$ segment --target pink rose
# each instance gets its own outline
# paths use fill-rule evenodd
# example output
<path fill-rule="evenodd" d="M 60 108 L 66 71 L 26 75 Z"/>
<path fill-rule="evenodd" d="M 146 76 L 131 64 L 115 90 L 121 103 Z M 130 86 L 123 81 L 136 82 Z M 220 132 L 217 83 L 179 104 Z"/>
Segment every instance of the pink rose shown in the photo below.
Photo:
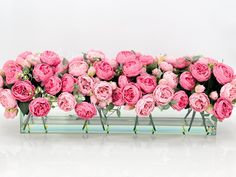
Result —
<path fill-rule="evenodd" d="M 21 102 L 26 102 L 32 100 L 33 97 L 35 92 L 35 88 L 34 85 L 32 85 L 30 81 L 26 80 L 28 81 L 17 81 L 13 86 L 11 90 L 12 90 L 12 94 L 16 100 L 19 100 Z"/>
<path fill-rule="evenodd" d="M 209 97 L 213 100 L 219 99 L 218 98 L 218 93 L 215 91 L 214 91 L 210 93 Z"/>
<path fill-rule="evenodd" d="M 130 83 L 126 85 L 122 90 L 123 99 L 125 102 L 126 103 L 130 105 L 135 105 L 138 101 L 141 96 L 142 96 L 140 88 L 136 85 L 132 83 Z"/>
<path fill-rule="evenodd" d="M 94 66 L 96 70 L 96 74 L 98 78 L 99 77 L 101 79 L 106 80 L 110 80 L 114 77 L 115 73 L 113 70 L 112 66 L 107 62 L 103 61 L 99 61 L 95 63 Z"/>
<path fill-rule="evenodd" d="M 173 71 L 173 65 L 166 62 L 161 62 L 160 65 L 159 65 L 161 70 L 165 72 L 168 71 Z"/>
<path fill-rule="evenodd" d="M 216 79 L 219 83 L 223 85 L 224 84 L 228 83 L 232 81 L 234 76 L 234 72 L 232 68 L 229 66 L 222 63 L 220 63 L 216 64 L 213 68 L 213 73 L 216 78 Z"/>
<path fill-rule="evenodd" d="M 97 114 L 96 109 L 94 105 L 87 102 L 83 102 L 81 103 L 77 103 L 75 109 L 76 114 L 80 117 L 79 118 L 86 120 L 89 120 L 93 118 Z"/>
<path fill-rule="evenodd" d="M 3 66 L 3 70 L 5 74 L 6 78 L 6 83 L 8 84 L 12 84 L 19 80 L 21 80 L 22 68 L 22 67 L 15 62 L 16 61 L 10 60 L 6 62 Z"/>
<path fill-rule="evenodd" d="M 143 92 L 148 93 L 152 93 L 156 87 L 157 83 L 156 79 L 155 77 L 148 74 L 144 74 L 146 75 L 141 75 L 136 78 L 136 81 L 139 86 Z"/>
<path fill-rule="evenodd" d="M 57 66 L 61 61 L 60 57 L 55 52 L 51 51 L 44 51 L 44 52 L 40 54 L 40 59 L 42 63 L 45 63 L 51 66 Z"/>
<path fill-rule="evenodd" d="M 161 70 L 156 68 L 152 70 L 152 75 L 157 76 L 155 77 L 160 77 L 162 73 L 163 72 L 159 71 Z"/>
<path fill-rule="evenodd" d="M 2 76 L 0 74 L 0 87 L 1 89 L 4 85 L 4 81 Z"/>
<path fill-rule="evenodd" d="M 215 65 L 219 62 L 216 60 L 211 58 L 205 57 L 201 57 L 203 58 L 199 58 L 198 62 L 205 63 L 203 64 L 209 65 L 207 64 L 214 65 Z"/>
<path fill-rule="evenodd" d="M 79 57 L 77 58 L 76 58 L 69 62 L 69 73 L 73 75 L 74 76 L 80 76 L 86 74 L 89 67 L 87 63 L 80 57 Z"/>
<path fill-rule="evenodd" d="M 65 62 L 64 64 L 62 60 L 55 68 L 55 74 L 65 73 L 67 71 L 68 67 L 69 64 Z"/>
<path fill-rule="evenodd" d="M 31 114 L 32 115 L 38 117 L 42 117 L 47 116 L 47 115 L 49 112 L 51 108 L 49 101 L 45 98 L 44 98 L 38 97 L 40 98 L 37 98 L 30 102 L 29 107 L 29 111 Z"/>
<path fill-rule="evenodd" d="M 126 75 L 128 77 L 132 77 L 136 76 L 140 74 L 142 70 L 142 65 L 140 61 L 135 59 L 133 60 L 129 60 L 124 63 L 123 67 L 123 71 L 124 75 Z"/>
<path fill-rule="evenodd" d="M 221 88 L 220 93 L 220 97 L 222 97 L 230 101 L 231 102 L 236 99 L 236 86 L 231 84 L 232 83 L 228 83 L 226 84 Z"/>
<path fill-rule="evenodd" d="M 116 57 L 116 61 L 121 64 L 125 64 L 123 63 L 127 62 L 131 60 L 135 60 L 136 58 L 136 56 L 134 52 L 132 51 L 122 51 L 118 53 Z"/>
<path fill-rule="evenodd" d="M 53 76 L 54 74 L 52 67 L 47 64 L 39 64 L 35 66 L 33 70 L 33 75 L 34 79 L 38 82 L 42 82 L 46 81 L 49 77 Z"/>
<path fill-rule="evenodd" d="M 188 104 L 188 95 L 183 91 L 181 90 L 175 93 L 172 100 L 176 102 L 177 103 L 172 104 L 171 107 L 176 110 L 178 111 L 182 111 L 180 110 L 185 109 Z"/>
<path fill-rule="evenodd" d="M 195 88 L 195 92 L 198 93 L 203 93 L 205 91 L 205 87 L 202 85 L 197 85 Z"/>
<path fill-rule="evenodd" d="M 75 78 L 70 74 L 64 74 L 62 78 L 62 91 L 65 92 L 72 92 L 74 89 L 74 84 L 77 83 Z"/>
<path fill-rule="evenodd" d="M 39 53 L 35 54 L 27 55 L 26 59 L 30 64 L 34 66 L 41 63 L 40 58 L 40 54 Z"/>
<path fill-rule="evenodd" d="M 70 93 L 66 92 L 61 93 L 58 97 L 57 102 L 57 103 L 59 107 L 63 110 L 67 112 L 68 111 L 70 111 L 74 109 L 76 104 L 76 100 L 74 96 Z"/>
<path fill-rule="evenodd" d="M 153 94 L 155 101 L 157 106 L 161 106 L 166 105 L 171 101 L 174 95 L 174 91 L 170 86 L 166 85 L 158 85 L 154 91 Z"/>
<path fill-rule="evenodd" d="M 195 86 L 195 80 L 190 72 L 186 71 L 184 72 L 180 75 L 180 77 L 179 82 L 181 86 L 182 87 L 186 90 L 192 90 Z"/>
<path fill-rule="evenodd" d="M 116 69 L 118 66 L 118 62 L 114 59 L 110 59 L 106 58 L 102 61 L 104 61 L 108 63 L 112 66 L 113 69 Z"/>
<path fill-rule="evenodd" d="M 197 81 L 202 82 L 209 80 L 211 76 L 211 71 L 210 67 L 206 64 L 199 62 L 197 62 L 191 65 L 190 66 L 190 71 L 192 75 Z"/>
<path fill-rule="evenodd" d="M 230 101 L 224 98 L 219 98 L 214 105 L 213 113 L 214 115 L 218 120 L 222 121 L 226 118 L 229 118 L 230 117 L 232 113 L 233 107 Z"/>
<path fill-rule="evenodd" d="M 124 105 L 124 102 L 122 94 L 122 89 L 117 87 L 112 93 L 112 102 L 115 106 L 119 106 Z"/>
<path fill-rule="evenodd" d="M 86 58 L 88 59 L 92 62 L 96 61 L 97 60 L 101 60 L 105 59 L 105 54 L 103 52 L 96 50 L 89 50 L 86 54 Z"/>
<path fill-rule="evenodd" d="M 94 82 L 93 78 L 92 78 L 87 75 L 82 75 L 84 76 L 80 76 L 78 77 L 78 81 L 77 83 L 79 87 L 79 91 L 84 95 L 91 95 L 92 93 L 92 91 L 94 87 Z"/>
<path fill-rule="evenodd" d="M 28 69 L 31 65 L 31 64 L 27 59 L 28 56 L 33 54 L 31 53 L 33 52 L 26 51 L 17 56 L 16 61 L 16 63 L 22 66 L 23 67 L 28 67 Z"/>
<path fill-rule="evenodd" d="M 141 62 L 143 66 L 146 66 L 150 64 L 154 63 L 154 58 L 150 55 L 142 55 L 138 57 L 139 61 Z"/>
<path fill-rule="evenodd" d="M 62 82 L 60 78 L 56 76 L 51 76 L 45 83 L 44 88 L 45 86 L 45 90 L 48 94 L 55 95 L 61 91 L 62 86 Z"/>
<path fill-rule="evenodd" d="M 16 108 L 13 108 L 9 109 L 5 109 L 4 113 L 4 117 L 8 119 L 12 119 L 16 117 L 18 113 L 18 109 Z"/>
<path fill-rule="evenodd" d="M 186 67 L 190 65 L 191 62 L 184 57 L 179 57 L 181 58 L 177 58 L 172 62 L 174 63 L 171 63 L 175 68 L 180 69 L 186 68 Z"/>
<path fill-rule="evenodd" d="M 163 79 L 161 80 L 165 80 L 165 85 L 168 85 L 172 88 L 176 88 L 178 84 L 178 76 L 171 71 L 168 71 L 163 74 Z"/>
<path fill-rule="evenodd" d="M 142 98 L 138 100 L 137 105 L 136 103 L 135 108 L 136 114 L 140 117 L 142 117 L 149 116 L 154 109 L 155 107 L 155 103 L 154 99 L 152 95 L 149 94 L 142 97 Z"/>
<path fill-rule="evenodd" d="M 118 79 L 118 84 L 120 88 L 123 88 L 125 86 L 130 82 L 128 78 L 124 75 L 120 75 Z"/>
<path fill-rule="evenodd" d="M 95 83 L 94 90 L 94 94 L 99 101 L 105 101 L 110 99 L 112 95 L 112 89 L 111 85 L 107 82 L 106 81 L 102 81 L 100 82 L 96 84 Z"/>
<path fill-rule="evenodd" d="M 208 97 L 205 93 L 193 93 L 189 98 L 189 104 L 192 109 L 198 112 L 202 112 L 205 111 L 208 107 L 210 103 L 210 101 Z"/>
<path fill-rule="evenodd" d="M 15 99 L 12 94 L 10 89 L 4 89 L 0 90 L 0 102 L 2 105 L 4 107 L 8 109 L 15 108 L 17 105 L 17 103 Z"/>

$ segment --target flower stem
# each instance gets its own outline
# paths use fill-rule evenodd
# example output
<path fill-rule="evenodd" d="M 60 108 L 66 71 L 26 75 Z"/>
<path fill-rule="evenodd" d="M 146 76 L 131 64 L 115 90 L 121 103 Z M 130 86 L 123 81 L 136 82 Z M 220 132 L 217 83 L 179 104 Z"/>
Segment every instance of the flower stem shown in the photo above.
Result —
<path fill-rule="evenodd" d="M 89 122 L 88 120 L 85 120 L 82 130 L 84 130 L 86 127 L 86 133 L 88 133 L 88 127 L 87 126 Z"/>
<path fill-rule="evenodd" d="M 192 110 L 193 109 L 189 108 L 187 113 L 184 118 L 184 120 L 186 120 L 189 114 L 190 114 Z"/>
<path fill-rule="evenodd" d="M 138 116 L 136 114 L 135 122 L 133 130 L 135 134 L 137 133 L 137 129 L 138 121 Z"/>
<path fill-rule="evenodd" d="M 188 132 L 191 130 L 192 124 L 194 120 L 196 112 L 197 111 L 193 111 L 192 117 L 190 123 L 189 127 Z"/>
<path fill-rule="evenodd" d="M 101 123 L 103 131 L 105 131 L 105 127 L 102 119 L 103 119 L 103 117 L 100 109 L 98 109 L 98 111 Z"/>
<path fill-rule="evenodd" d="M 42 120 L 45 132 L 46 134 L 48 132 L 46 124 L 45 117 L 42 117 Z"/>
<path fill-rule="evenodd" d="M 206 124 L 204 113 L 205 112 L 202 112 L 200 113 L 203 121 L 203 123 L 205 130 L 207 133 L 208 135 L 208 130 Z"/>
<path fill-rule="evenodd" d="M 156 130 L 156 128 L 151 114 L 149 115 L 150 121 L 150 122 L 153 128 L 153 133 L 152 131 L 153 135 Z"/>
<path fill-rule="evenodd" d="M 30 117 L 31 119 L 31 114 L 29 113 L 24 124 L 23 129 L 25 132 L 26 127 L 29 123 Z"/>

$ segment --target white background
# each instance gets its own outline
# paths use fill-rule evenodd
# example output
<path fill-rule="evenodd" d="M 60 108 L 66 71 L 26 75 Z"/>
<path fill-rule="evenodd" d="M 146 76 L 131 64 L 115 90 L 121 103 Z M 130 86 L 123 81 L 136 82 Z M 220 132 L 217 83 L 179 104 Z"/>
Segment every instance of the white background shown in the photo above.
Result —
<path fill-rule="evenodd" d="M 21 52 L 28 50 L 36 52 L 48 49 L 53 50 L 68 58 L 78 55 L 92 48 L 104 51 L 108 57 L 114 57 L 119 50 L 132 49 L 147 54 L 157 55 L 161 53 L 176 56 L 196 54 L 201 54 L 222 60 L 236 69 L 236 15 L 236 1 L 232 0 L 172 0 L 88 0 L 81 1 L 63 0 L 51 1 L 47 0 L 0 0 L 0 55 L 1 65 L 8 59 L 14 59 Z M 3 111 L 1 107 L 0 134 L 0 177 L 20 177 L 27 176 L 36 177 L 49 176 L 53 177 L 68 176 L 84 176 L 92 177 L 96 176 L 139 177 L 159 176 L 204 177 L 212 176 L 217 177 L 228 176 L 226 177 L 236 177 L 236 118 L 233 116 L 219 125 L 217 137 L 164 135 L 154 136 L 110 135 L 106 136 L 96 135 L 85 136 L 81 135 L 19 135 L 19 120 L 4 120 Z"/>

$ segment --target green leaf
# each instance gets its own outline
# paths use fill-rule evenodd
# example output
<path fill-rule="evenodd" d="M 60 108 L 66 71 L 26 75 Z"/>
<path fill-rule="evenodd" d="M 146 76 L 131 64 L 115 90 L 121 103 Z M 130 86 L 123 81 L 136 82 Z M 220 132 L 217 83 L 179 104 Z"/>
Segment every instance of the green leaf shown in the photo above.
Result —
<path fill-rule="evenodd" d="M 68 61 L 66 58 L 63 58 L 62 63 L 64 66 L 67 66 L 69 62 Z"/>
<path fill-rule="evenodd" d="M 211 119 L 215 122 L 217 122 L 219 120 L 213 115 L 212 114 Z"/>
<path fill-rule="evenodd" d="M 28 67 L 24 67 L 23 69 L 23 73 L 26 74 L 30 73 L 29 72 L 29 68 Z"/>
<path fill-rule="evenodd" d="M 111 103 L 105 108 L 109 111 L 112 110 L 114 107 L 114 105 L 115 104 Z"/>
<path fill-rule="evenodd" d="M 192 61 L 195 62 L 199 60 L 202 56 L 203 55 L 194 55 L 196 56 L 192 56 Z"/>
<path fill-rule="evenodd" d="M 149 72 L 150 72 L 156 68 L 157 68 L 157 63 L 152 63 L 154 64 L 147 65 L 146 71 L 147 70 Z"/>
<path fill-rule="evenodd" d="M 103 114 L 106 115 L 107 115 L 108 111 L 108 109 L 102 109 Z"/>
<path fill-rule="evenodd" d="M 170 108 L 170 104 L 168 104 L 166 105 L 158 107 L 161 109 L 159 110 L 166 110 Z"/>
<path fill-rule="evenodd" d="M 18 102 L 18 105 L 23 115 L 25 115 L 29 113 L 29 103 L 31 102 Z"/>
<path fill-rule="evenodd" d="M 177 101 L 175 100 L 173 100 L 168 104 L 173 105 L 177 104 Z"/>
<path fill-rule="evenodd" d="M 77 104 L 78 103 L 82 103 L 81 102 L 85 101 L 85 97 L 81 94 L 78 94 L 74 95 L 76 99 Z"/>
<path fill-rule="evenodd" d="M 118 117 L 120 118 L 121 117 L 121 113 L 120 109 L 117 109 L 116 112 Z"/>

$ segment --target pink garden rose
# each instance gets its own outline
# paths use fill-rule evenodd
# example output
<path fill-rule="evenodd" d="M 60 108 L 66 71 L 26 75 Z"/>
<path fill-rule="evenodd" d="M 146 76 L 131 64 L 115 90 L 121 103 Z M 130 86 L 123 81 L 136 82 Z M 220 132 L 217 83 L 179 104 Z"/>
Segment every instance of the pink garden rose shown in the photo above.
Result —
<path fill-rule="evenodd" d="M 12 94 L 16 100 L 19 100 L 21 102 L 26 102 L 32 100 L 33 97 L 35 92 L 35 88 L 34 85 L 32 85 L 30 81 L 26 80 L 27 81 L 17 81 L 13 86 L 11 90 L 12 90 Z"/>
<path fill-rule="evenodd" d="M 44 86 L 45 88 L 45 90 L 48 94 L 55 95 L 61 91 L 62 86 L 62 82 L 60 78 L 56 76 L 53 76 L 51 77 L 46 81 Z"/>
<path fill-rule="evenodd" d="M 214 105 L 213 113 L 216 118 L 221 121 L 222 121 L 226 118 L 229 118 L 230 117 L 232 113 L 233 107 L 230 101 L 224 98 L 219 98 Z"/>
<path fill-rule="evenodd" d="M 136 78 L 136 81 L 138 85 L 144 93 L 152 93 L 156 87 L 157 83 L 156 78 L 154 76 L 147 74 L 143 75 L 141 75 Z"/>
<path fill-rule="evenodd" d="M 123 74 L 127 76 L 128 77 L 132 77 L 136 76 L 140 74 L 142 70 L 142 64 L 139 60 L 133 59 L 135 60 L 130 60 L 125 62 L 123 66 Z"/>
<path fill-rule="evenodd" d="M 79 91 L 84 95 L 91 95 L 94 87 L 94 82 L 93 78 L 92 78 L 87 75 L 82 75 L 84 76 L 79 76 L 78 79 L 77 83 L 79 87 Z"/>
<path fill-rule="evenodd" d="M 61 61 L 60 57 L 55 52 L 51 51 L 44 51 L 44 52 L 40 54 L 40 59 L 42 63 L 45 63 L 51 66 L 57 66 Z"/>
<path fill-rule="evenodd" d="M 109 85 L 109 83 L 105 81 L 102 81 L 100 82 L 96 84 L 95 83 L 94 90 L 94 94 L 99 101 L 105 101 L 111 99 L 112 93 L 112 87 L 110 83 Z"/>
<path fill-rule="evenodd" d="M 159 78 L 161 76 L 162 72 L 161 73 L 160 69 L 156 68 L 152 70 L 152 75 L 153 75 Z"/>
<path fill-rule="evenodd" d="M 103 52 L 96 50 L 92 50 L 94 49 L 90 50 L 86 53 L 86 58 L 89 59 L 90 62 L 93 62 L 97 60 L 101 60 L 105 59 L 105 54 Z"/>
<path fill-rule="evenodd" d="M 170 63 L 175 67 L 173 68 L 181 69 L 185 68 L 190 65 L 191 62 L 184 57 L 180 57 L 175 59 L 174 59 L 173 63 Z"/>
<path fill-rule="evenodd" d="M 0 90 L 0 102 L 4 108 L 5 107 L 7 109 L 15 108 L 17 105 L 17 103 L 15 99 L 12 94 L 10 89 L 4 89 Z"/>
<path fill-rule="evenodd" d="M 70 111 L 74 109 L 76 104 L 76 100 L 74 96 L 70 93 L 66 92 L 62 92 L 64 93 L 61 93 L 58 97 L 57 103 L 59 107 L 63 110 L 67 112 L 68 111 Z"/>
<path fill-rule="evenodd" d="M 155 107 L 155 102 L 153 96 L 154 95 L 148 94 L 144 96 L 140 99 L 138 101 L 135 106 L 135 110 L 137 115 L 140 117 L 142 117 L 149 116 L 154 109 Z"/>
<path fill-rule="evenodd" d="M 73 75 L 74 76 L 80 76 L 86 74 L 89 67 L 87 63 L 84 61 L 82 57 L 79 57 L 75 58 L 69 62 L 69 73 Z"/>
<path fill-rule="evenodd" d="M 101 79 L 106 80 L 110 80 L 114 77 L 115 73 L 113 70 L 112 66 L 107 62 L 103 61 L 99 61 L 94 64 L 94 65 L 96 72 L 97 77 L 99 77 Z"/>
<path fill-rule="evenodd" d="M 166 62 L 161 62 L 160 65 L 159 65 L 161 70 L 165 72 L 168 71 L 173 71 L 173 65 Z"/>
<path fill-rule="evenodd" d="M 205 93 L 193 93 L 189 98 L 189 104 L 192 109 L 198 112 L 202 112 L 205 111 L 208 107 L 210 103 L 210 101 L 208 97 Z"/>
<path fill-rule="evenodd" d="M 232 81 L 234 76 L 234 72 L 232 68 L 229 66 L 222 63 L 220 63 L 216 64 L 213 68 L 213 73 L 216 78 L 216 79 L 219 83 L 223 85 Z"/>
<path fill-rule="evenodd" d="M 195 80 L 190 72 L 186 71 L 184 72 L 180 75 L 180 77 L 179 82 L 181 86 L 182 87 L 186 90 L 190 90 L 189 91 L 193 89 L 195 86 Z"/>
<path fill-rule="evenodd" d="M 33 55 L 32 52 L 26 51 L 17 56 L 16 61 L 16 63 L 23 67 L 28 67 L 28 69 L 31 65 L 31 64 L 27 59 L 28 56 Z"/>
<path fill-rule="evenodd" d="M 116 61 L 121 64 L 125 64 L 123 63 L 127 62 L 131 60 L 135 60 L 136 58 L 136 56 L 134 52 L 132 51 L 122 51 L 118 53 L 116 57 Z"/>
<path fill-rule="evenodd" d="M 108 63 L 112 66 L 113 69 L 117 69 L 118 65 L 118 61 L 117 63 L 116 59 L 112 59 L 106 58 L 102 61 L 104 61 Z"/>
<path fill-rule="evenodd" d="M 42 117 L 47 116 L 47 115 L 49 112 L 51 108 L 49 101 L 45 98 L 38 98 L 34 99 L 34 100 L 30 102 L 29 107 L 29 111 L 31 115 L 38 117 Z"/>
<path fill-rule="evenodd" d="M 33 70 L 33 75 L 34 79 L 38 82 L 42 82 L 46 81 L 49 77 L 53 76 L 54 74 L 52 67 L 47 64 L 39 64 L 35 66 Z"/>
<path fill-rule="evenodd" d="M 214 100 L 218 99 L 218 95 L 217 91 L 214 91 L 210 93 L 209 97 L 213 100 Z"/>
<path fill-rule="evenodd" d="M 13 108 L 9 109 L 5 109 L 4 113 L 4 117 L 8 119 L 12 119 L 16 117 L 18 113 L 18 109 L 16 108 Z"/>
<path fill-rule="evenodd" d="M 195 88 L 195 92 L 198 93 L 203 93 L 205 91 L 205 87 L 202 85 L 197 85 Z"/>
<path fill-rule="evenodd" d="M 4 84 L 4 81 L 2 76 L 0 74 L 0 88 L 2 88 Z"/>
<path fill-rule="evenodd" d="M 178 111 L 182 111 L 180 110 L 185 109 L 188 104 L 189 98 L 188 100 L 188 96 L 184 91 L 180 90 L 181 91 L 176 92 L 174 95 L 172 100 L 177 103 L 172 104 L 171 107 L 176 110 Z"/>
<path fill-rule="evenodd" d="M 116 106 L 120 106 L 124 104 L 123 96 L 122 93 L 122 89 L 120 88 L 116 88 L 112 93 L 112 103 Z"/>
<path fill-rule="evenodd" d="M 159 81 L 159 84 L 169 85 L 171 88 L 176 88 L 178 84 L 178 75 L 174 74 L 172 71 L 168 71 L 163 74 L 163 78 Z"/>
<path fill-rule="evenodd" d="M 69 64 L 70 63 L 63 63 L 63 61 L 62 61 L 55 67 L 54 72 L 55 70 L 55 74 L 65 73 L 67 71 Z"/>
<path fill-rule="evenodd" d="M 150 64 L 154 63 L 154 58 L 150 55 L 142 55 L 138 57 L 139 61 L 141 62 L 143 66 L 146 66 Z"/>
<path fill-rule="evenodd" d="M 120 75 L 118 79 L 118 84 L 120 88 L 123 88 L 125 86 L 130 82 L 128 78 L 124 75 Z"/>
<path fill-rule="evenodd" d="M 40 58 L 40 53 L 36 53 L 36 54 L 27 55 L 26 59 L 30 64 L 34 66 L 41 63 Z"/>
<path fill-rule="evenodd" d="M 126 85 L 122 90 L 123 99 L 125 102 L 126 103 L 130 105 L 135 105 L 138 101 L 141 96 L 142 96 L 140 88 L 135 84 L 134 83 L 130 83 Z"/>
<path fill-rule="evenodd" d="M 77 83 L 75 78 L 70 74 L 64 74 L 61 80 L 62 80 L 62 91 L 65 92 L 72 92 L 74 89 L 74 84 Z"/>
<path fill-rule="evenodd" d="M 87 102 L 83 102 L 81 103 L 77 103 L 75 109 L 76 114 L 80 117 L 79 118 L 86 120 L 89 120 L 93 118 L 97 114 L 96 109 L 94 105 Z"/>
<path fill-rule="evenodd" d="M 165 85 L 158 85 L 155 89 L 153 93 L 154 98 L 157 106 L 161 106 L 166 105 L 171 101 L 174 95 L 174 91 L 173 88 L 169 87 L 171 86 Z"/>
<path fill-rule="evenodd" d="M 220 93 L 220 97 L 224 98 L 230 101 L 231 102 L 234 100 L 236 100 L 236 86 L 231 84 L 232 83 L 228 83 L 226 84 L 221 88 Z"/>
<path fill-rule="evenodd" d="M 6 62 L 3 66 L 3 70 L 5 74 L 6 78 L 6 83 L 8 84 L 12 84 L 19 80 L 21 80 L 22 68 L 22 67 L 15 62 L 16 61 L 10 60 Z"/>
<path fill-rule="evenodd" d="M 205 63 L 203 64 L 210 65 L 215 65 L 219 62 L 217 60 L 207 57 L 203 57 L 199 58 L 198 62 Z"/>
<path fill-rule="evenodd" d="M 210 67 L 206 64 L 199 62 L 197 62 L 191 65 L 190 66 L 190 71 L 192 75 L 197 81 L 202 82 L 209 80 L 211 76 L 211 71 Z"/>

